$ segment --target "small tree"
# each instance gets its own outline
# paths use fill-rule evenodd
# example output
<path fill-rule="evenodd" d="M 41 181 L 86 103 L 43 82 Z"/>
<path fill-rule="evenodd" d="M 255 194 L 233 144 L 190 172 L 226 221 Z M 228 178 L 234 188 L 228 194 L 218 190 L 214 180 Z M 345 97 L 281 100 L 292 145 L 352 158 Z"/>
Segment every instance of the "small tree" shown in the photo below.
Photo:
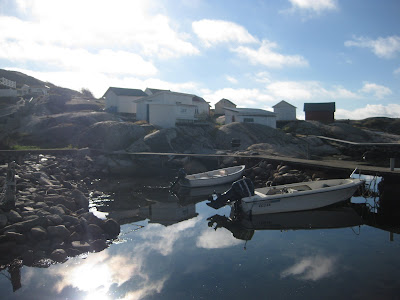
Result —
<path fill-rule="evenodd" d="M 82 97 L 89 98 L 93 99 L 94 97 L 92 93 L 89 89 L 85 88 L 82 88 L 81 90 L 81 94 L 84 96 Z"/>

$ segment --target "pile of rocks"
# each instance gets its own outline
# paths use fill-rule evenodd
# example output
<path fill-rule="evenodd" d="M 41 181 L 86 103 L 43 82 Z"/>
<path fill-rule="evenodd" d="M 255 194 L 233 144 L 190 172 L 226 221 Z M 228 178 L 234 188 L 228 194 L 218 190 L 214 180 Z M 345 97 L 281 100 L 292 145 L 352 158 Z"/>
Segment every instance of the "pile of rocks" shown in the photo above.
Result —
<path fill-rule="evenodd" d="M 88 251 L 100 251 L 106 248 L 111 240 L 117 237 L 120 232 L 120 225 L 112 219 L 104 220 L 97 217 L 89 211 L 89 205 L 87 184 L 90 180 L 82 175 L 79 168 L 72 168 L 71 158 L 58 158 L 51 156 L 33 157 L 16 166 L 15 172 L 16 192 L 14 205 L 2 205 L 0 212 L 0 263 L 4 264 L 16 258 L 22 259 L 25 265 L 40 265 L 47 264 L 52 261 L 59 262 L 65 261 L 68 256 L 75 256 Z M 0 177 L 1 184 L 5 181 L 5 177 Z M 0 169 L 5 174 L 5 165 Z"/>
<path fill-rule="evenodd" d="M 256 188 L 273 185 L 278 185 L 309 181 L 313 179 L 312 177 L 305 172 L 293 169 L 289 166 L 281 164 L 275 166 L 267 161 L 263 160 L 252 167 L 245 170 L 245 176 L 249 178 L 253 181 Z"/>

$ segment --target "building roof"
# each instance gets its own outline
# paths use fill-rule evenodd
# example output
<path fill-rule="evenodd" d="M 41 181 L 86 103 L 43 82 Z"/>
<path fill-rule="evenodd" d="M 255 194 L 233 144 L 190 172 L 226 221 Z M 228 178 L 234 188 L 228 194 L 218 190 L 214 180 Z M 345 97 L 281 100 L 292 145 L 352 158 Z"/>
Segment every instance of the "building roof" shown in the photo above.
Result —
<path fill-rule="evenodd" d="M 238 115 L 247 116 L 276 116 L 276 114 L 274 112 L 268 111 L 262 109 L 244 108 L 231 108 L 225 107 L 225 110 L 228 110 L 239 113 L 238 114 Z"/>
<path fill-rule="evenodd" d="M 296 108 L 296 107 L 289 103 L 283 100 L 281 101 L 272 107 L 275 108 L 282 107 L 286 107 L 290 106 L 291 107 Z"/>
<path fill-rule="evenodd" d="M 206 102 L 207 103 L 207 101 L 205 101 L 205 99 L 201 97 L 194 95 L 192 99 L 193 102 Z"/>
<path fill-rule="evenodd" d="M 304 103 L 304 111 L 307 112 L 313 112 L 317 111 L 322 112 L 322 111 L 327 112 L 335 112 L 335 102 L 327 102 L 325 103 Z"/>
<path fill-rule="evenodd" d="M 227 99 L 223 98 L 224 99 L 219 100 L 216 104 L 220 102 L 225 102 L 226 104 L 226 102 L 231 104 L 236 107 L 236 104 L 235 104 L 231 101 Z"/>
<path fill-rule="evenodd" d="M 152 94 L 151 95 L 157 94 L 155 93 L 166 92 L 170 92 L 170 90 L 157 89 L 151 88 L 146 88 L 146 91 L 148 91 Z"/>
<path fill-rule="evenodd" d="M 110 91 L 114 92 L 117 96 L 133 96 L 140 97 L 147 96 L 147 94 L 142 91 L 143 90 L 137 89 L 121 88 L 113 87 L 109 87 L 103 97 Z"/>

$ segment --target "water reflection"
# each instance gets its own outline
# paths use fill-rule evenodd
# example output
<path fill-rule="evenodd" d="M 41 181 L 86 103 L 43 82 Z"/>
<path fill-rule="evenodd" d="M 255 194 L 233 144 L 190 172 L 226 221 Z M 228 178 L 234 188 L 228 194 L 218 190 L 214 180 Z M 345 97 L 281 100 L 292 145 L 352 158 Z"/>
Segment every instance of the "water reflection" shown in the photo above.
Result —
<path fill-rule="evenodd" d="M 259 299 L 267 298 L 276 299 L 292 298 L 305 299 L 319 299 L 327 293 L 327 284 L 342 287 L 338 289 L 330 288 L 328 293 L 333 293 L 332 298 L 353 294 L 389 297 L 399 290 L 400 286 L 395 280 L 399 274 L 400 262 L 397 258 L 399 247 L 398 240 L 388 244 L 380 231 L 372 226 L 394 232 L 399 226 L 398 210 L 390 209 L 392 201 L 398 197 L 392 188 L 387 185 L 379 201 L 371 201 L 382 205 L 373 210 L 359 198 L 346 206 L 310 211 L 253 216 L 252 220 L 245 218 L 229 207 L 225 207 L 216 211 L 205 204 L 206 197 L 213 192 L 192 190 L 171 194 L 161 186 L 130 190 L 124 195 L 123 191 L 118 191 L 123 200 L 116 201 L 111 197 L 97 208 L 111 216 L 120 214 L 123 224 L 119 242 L 99 253 L 88 253 L 85 258 L 79 257 L 69 259 L 66 263 L 53 265 L 46 269 L 23 267 L 12 276 L 22 279 L 22 287 L 12 290 L 9 281 L 1 277 L 0 284 L 4 298 L 27 299 L 146 299 L 242 299 L 249 296 Z M 349 228 L 362 226 L 361 234 L 357 237 Z M 251 246 L 243 252 L 244 241 L 251 241 Z"/>
<path fill-rule="evenodd" d="M 281 278 L 292 276 L 298 279 L 303 280 L 307 280 L 316 281 L 328 277 L 332 275 L 336 272 L 337 266 L 337 258 L 333 256 L 328 257 L 319 255 L 315 256 L 307 257 L 301 259 L 297 263 L 281 272 Z"/>

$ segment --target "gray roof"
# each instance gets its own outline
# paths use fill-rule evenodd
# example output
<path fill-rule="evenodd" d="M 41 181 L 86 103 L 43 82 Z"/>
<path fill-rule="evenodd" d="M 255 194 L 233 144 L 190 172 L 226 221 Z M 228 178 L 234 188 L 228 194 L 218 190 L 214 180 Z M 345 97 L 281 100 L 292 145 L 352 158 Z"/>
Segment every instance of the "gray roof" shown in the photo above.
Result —
<path fill-rule="evenodd" d="M 276 116 L 276 114 L 272 112 L 261 109 L 245 108 L 230 108 L 226 107 L 223 109 L 227 110 L 231 110 L 230 111 L 236 112 L 240 115 L 253 116 Z"/>
<path fill-rule="evenodd" d="M 137 89 L 121 88 L 113 87 L 109 87 L 105 94 L 110 91 L 114 92 L 116 95 L 121 96 L 133 96 L 140 97 L 147 96 L 147 94 L 142 91 L 143 90 Z"/>
<path fill-rule="evenodd" d="M 274 104 L 273 108 L 278 107 L 282 107 L 282 106 L 286 107 L 289 106 L 295 108 L 296 108 L 296 107 L 289 103 L 283 100 L 281 101 L 275 105 Z"/>
<path fill-rule="evenodd" d="M 192 99 L 192 101 L 197 102 L 208 102 L 206 101 L 205 100 L 205 99 L 201 97 L 194 95 Z"/>
<path fill-rule="evenodd" d="M 231 101 L 227 99 L 224 98 L 220 100 L 216 103 L 223 102 L 227 102 L 235 106 L 236 108 L 236 104 L 235 104 Z"/>
<path fill-rule="evenodd" d="M 154 96 L 154 94 L 167 91 L 170 92 L 170 90 L 156 89 L 151 88 L 147 88 L 147 90 L 149 90 Z"/>
<path fill-rule="evenodd" d="M 313 112 L 318 111 L 322 112 L 321 111 L 335 112 L 335 102 L 327 102 L 325 103 L 304 103 L 304 111 Z"/>

